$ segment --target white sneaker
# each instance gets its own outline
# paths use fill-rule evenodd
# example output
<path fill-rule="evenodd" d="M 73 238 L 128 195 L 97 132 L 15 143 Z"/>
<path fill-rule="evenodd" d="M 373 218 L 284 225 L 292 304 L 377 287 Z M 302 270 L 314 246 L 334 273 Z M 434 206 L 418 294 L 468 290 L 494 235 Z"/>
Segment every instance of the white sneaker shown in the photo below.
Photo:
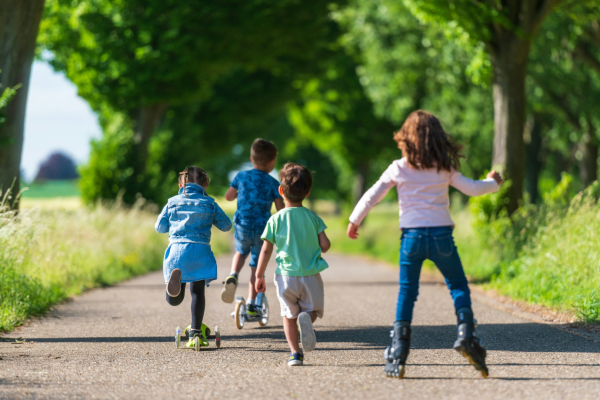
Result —
<path fill-rule="evenodd" d="M 312 351 L 316 346 L 316 337 L 311 318 L 309 314 L 303 311 L 298 317 L 297 322 L 301 344 L 304 351 Z"/>
<path fill-rule="evenodd" d="M 237 277 L 231 275 L 226 278 L 221 294 L 222 301 L 226 303 L 233 303 L 235 298 L 235 294 L 238 283 Z"/>
<path fill-rule="evenodd" d="M 169 280 L 166 287 L 167 294 L 171 297 L 176 297 L 180 294 L 181 290 L 181 278 L 182 274 L 181 269 L 175 268 L 171 273 Z"/>

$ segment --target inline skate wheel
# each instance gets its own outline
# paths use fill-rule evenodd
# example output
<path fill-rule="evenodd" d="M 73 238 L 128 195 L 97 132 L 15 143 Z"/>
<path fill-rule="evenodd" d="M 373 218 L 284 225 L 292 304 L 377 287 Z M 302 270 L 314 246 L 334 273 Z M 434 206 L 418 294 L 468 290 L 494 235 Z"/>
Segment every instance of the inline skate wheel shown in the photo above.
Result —
<path fill-rule="evenodd" d="M 245 304 L 243 301 L 239 301 L 236 303 L 235 314 L 235 319 L 236 327 L 241 330 L 244 327 L 246 310 Z"/>
<path fill-rule="evenodd" d="M 200 338 L 199 336 L 195 336 L 194 339 L 194 347 L 195 351 L 200 351 Z"/>
<path fill-rule="evenodd" d="M 221 346 L 221 337 L 220 330 L 219 326 L 216 326 L 215 329 L 215 343 L 217 348 L 220 348 Z"/>

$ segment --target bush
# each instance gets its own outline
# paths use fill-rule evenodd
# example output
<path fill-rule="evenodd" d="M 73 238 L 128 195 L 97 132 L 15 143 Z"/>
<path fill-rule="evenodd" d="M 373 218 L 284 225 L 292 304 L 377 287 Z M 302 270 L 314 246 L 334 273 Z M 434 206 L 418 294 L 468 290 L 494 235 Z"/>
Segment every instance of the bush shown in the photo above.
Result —
<path fill-rule="evenodd" d="M 539 205 L 528 204 L 521 207 L 509 218 L 501 209 L 493 215 L 505 190 L 492 196 L 471 199 L 470 206 L 478 239 L 486 246 L 495 252 L 498 261 L 490 275 L 491 286 L 504 294 L 533 303 L 549 306 L 563 311 L 574 312 L 578 319 L 588 322 L 600 322 L 600 296 L 597 290 L 600 285 L 600 239 L 597 234 L 600 230 L 600 206 L 597 201 L 600 194 L 600 185 L 596 182 L 584 191 L 574 196 L 573 179 L 565 173 L 559 184 L 551 191 L 545 194 L 543 203 Z"/>

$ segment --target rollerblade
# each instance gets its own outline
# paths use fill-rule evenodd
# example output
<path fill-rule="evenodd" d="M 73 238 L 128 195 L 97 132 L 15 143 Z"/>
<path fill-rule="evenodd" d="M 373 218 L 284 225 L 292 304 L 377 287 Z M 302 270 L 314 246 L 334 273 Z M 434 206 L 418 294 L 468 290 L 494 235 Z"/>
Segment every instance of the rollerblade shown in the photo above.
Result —
<path fill-rule="evenodd" d="M 405 372 L 405 364 L 409 353 L 410 347 L 411 331 L 410 322 L 406 321 L 396 321 L 394 324 L 394 329 L 391 331 L 392 343 L 391 347 L 387 347 L 384 352 L 384 358 L 386 361 L 385 372 L 387 377 L 403 379 Z"/>
<path fill-rule="evenodd" d="M 256 304 L 251 306 L 246 304 L 243 297 L 237 297 L 236 306 L 234 312 L 231 314 L 235 321 L 236 327 L 242 330 L 246 322 L 257 322 L 261 327 L 267 324 L 269 317 L 269 307 L 267 298 L 264 293 L 259 293 L 256 299 Z"/>
<path fill-rule="evenodd" d="M 457 351 L 464 357 L 474 366 L 476 370 L 480 371 L 483 377 L 487 378 L 489 373 L 485 362 L 486 354 L 486 349 L 482 346 L 475 330 L 476 326 L 476 321 L 473 317 L 472 309 L 464 307 L 459 309 L 457 312 L 458 337 L 453 347 Z"/>

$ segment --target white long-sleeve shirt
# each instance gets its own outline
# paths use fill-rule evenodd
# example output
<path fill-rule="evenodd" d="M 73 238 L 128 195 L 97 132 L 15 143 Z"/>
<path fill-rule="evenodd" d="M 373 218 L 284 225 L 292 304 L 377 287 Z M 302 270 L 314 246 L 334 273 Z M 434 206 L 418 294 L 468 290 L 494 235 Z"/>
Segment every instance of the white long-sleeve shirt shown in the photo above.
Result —
<path fill-rule="evenodd" d="M 381 201 L 392 187 L 396 186 L 398 194 L 400 223 L 400 228 L 432 227 L 453 225 L 449 210 L 449 186 L 453 186 L 460 191 L 470 196 L 477 196 L 498 191 L 498 184 L 494 179 L 474 180 L 465 177 L 459 172 L 433 169 L 421 170 L 411 167 L 405 157 L 393 162 L 382 175 L 380 179 L 362 196 L 350 217 L 350 222 L 360 224 L 372 207 Z"/>

